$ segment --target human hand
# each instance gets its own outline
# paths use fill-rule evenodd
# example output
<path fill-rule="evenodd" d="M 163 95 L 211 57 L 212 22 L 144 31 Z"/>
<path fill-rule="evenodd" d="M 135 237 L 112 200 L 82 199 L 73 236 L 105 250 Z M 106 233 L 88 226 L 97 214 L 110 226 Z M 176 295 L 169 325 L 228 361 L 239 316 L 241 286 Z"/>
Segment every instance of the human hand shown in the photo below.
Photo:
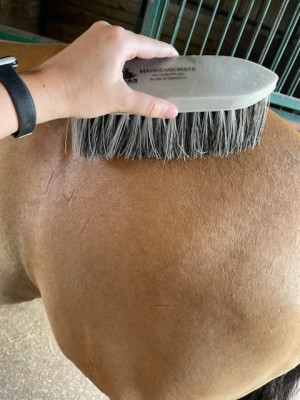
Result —
<path fill-rule="evenodd" d="M 144 36 L 135 34 L 120 27 L 110 25 L 102 21 L 96 23 L 81 36 L 62 51 L 50 59 L 33 72 L 25 75 L 24 79 L 30 88 L 37 85 L 43 88 L 43 99 L 38 100 L 34 99 L 37 109 L 38 123 L 50 119 L 72 116 L 86 118 L 91 118 L 114 112 L 121 112 L 147 116 L 153 118 L 166 117 L 176 117 L 177 109 L 175 105 L 166 100 L 159 99 L 149 95 L 135 91 L 128 87 L 123 78 L 122 70 L 125 62 L 136 57 L 147 59 L 157 57 L 170 57 L 178 55 L 177 51 L 170 45 Z"/>

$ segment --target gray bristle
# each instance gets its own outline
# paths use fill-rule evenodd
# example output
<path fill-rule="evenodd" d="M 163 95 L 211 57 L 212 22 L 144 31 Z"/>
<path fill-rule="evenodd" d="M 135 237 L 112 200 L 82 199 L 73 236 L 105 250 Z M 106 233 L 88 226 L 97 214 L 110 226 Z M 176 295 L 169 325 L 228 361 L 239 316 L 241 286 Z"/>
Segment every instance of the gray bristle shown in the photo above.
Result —
<path fill-rule="evenodd" d="M 72 118 L 72 135 L 74 151 L 82 156 L 90 158 L 102 157 L 109 159 L 116 157 L 122 157 L 126 159 L 147 158 L 164 159 L 168 160 L 180 158 L 197 158 L 209 154 L 225 156 L 240 152 L 245 149 L 254 147 L 259 144 L 266 117 L 269 101 L 267 97 L 254 105 L 243 109 L 231 111 L 209 112 L 181 113 L 174 119 L 152 119 L 139 116 L 111 114 L 92 119 L 82 119 Z"/>

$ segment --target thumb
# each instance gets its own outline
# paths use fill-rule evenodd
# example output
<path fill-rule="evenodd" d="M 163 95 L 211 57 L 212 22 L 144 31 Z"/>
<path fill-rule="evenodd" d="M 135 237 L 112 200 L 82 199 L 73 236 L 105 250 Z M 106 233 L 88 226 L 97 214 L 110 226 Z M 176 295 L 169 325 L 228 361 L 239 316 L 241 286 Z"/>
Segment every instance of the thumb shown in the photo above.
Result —
<path fill-rule="evenodd" d="M 126 101 L 125 105 L 126 109 L 122 110 L 124 112 L 136 115 L 141 115 L 146 117 L 155 118 L 174 118 L 178 115 L 178 110 L 175 104 L 166 100 L 162 99 L 140 92 L 132 90 L 130 94 L 126 97 Z"/>

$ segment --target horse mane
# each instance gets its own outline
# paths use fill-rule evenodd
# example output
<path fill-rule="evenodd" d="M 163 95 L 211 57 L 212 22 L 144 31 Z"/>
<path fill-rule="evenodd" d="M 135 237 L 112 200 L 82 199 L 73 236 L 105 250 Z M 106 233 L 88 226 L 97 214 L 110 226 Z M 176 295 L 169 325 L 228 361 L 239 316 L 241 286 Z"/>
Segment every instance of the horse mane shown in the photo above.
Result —
<path fill-rule="evenodd" d="M 300 382 L 300 363 L 299 365 L 287 373 L 271 381 L 255 391 L 243 397 L 238 400 L 291 400 L 293 396 L 296 392 L 297 383 Z"/>

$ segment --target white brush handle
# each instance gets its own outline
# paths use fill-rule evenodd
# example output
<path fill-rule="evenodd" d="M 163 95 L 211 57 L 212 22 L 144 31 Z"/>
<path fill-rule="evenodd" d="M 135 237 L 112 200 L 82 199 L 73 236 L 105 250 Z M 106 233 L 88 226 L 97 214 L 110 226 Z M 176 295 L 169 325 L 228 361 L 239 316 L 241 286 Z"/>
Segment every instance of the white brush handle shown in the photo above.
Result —
<path fill-rule="evenodd" d="M 126 62 L 123 71 L 125 81 L 132 89 L 169 100 L 176 104 L 180 112 L 196 112 L 230 110 L 234 110 L 248 107 L 267 97 L 275 88 L 278 77 L 275 73 L 256 63 L 238 58 L 226 56 L 179 56 L 177 57 L 161 59 L 157 58 L 148 60 L 136 59 Z"/>

